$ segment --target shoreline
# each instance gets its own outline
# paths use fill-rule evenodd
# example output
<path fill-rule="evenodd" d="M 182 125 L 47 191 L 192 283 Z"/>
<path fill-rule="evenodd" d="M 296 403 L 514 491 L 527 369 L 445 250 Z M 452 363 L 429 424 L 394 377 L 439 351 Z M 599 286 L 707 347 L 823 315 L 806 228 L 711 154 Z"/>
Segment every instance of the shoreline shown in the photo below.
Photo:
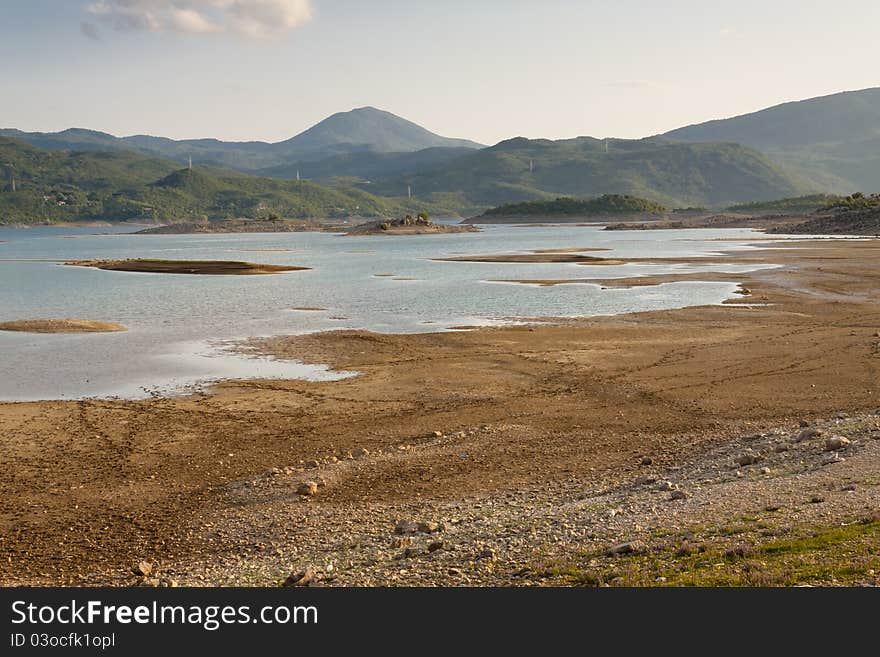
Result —
<path fill-rule="evenodd" d="M 767 466 L 784 483 L 801 473 L 832 505 L 834 518 L 857 520 L 878 482 L 869 415 L 880 405 L 880 295 L 877 241 L 813 241 L 769 249 L 764 260 L 781 266 L 742 274 L 743 282 L 765 306 L 738 310 L 738 303 L 574 320 L 552 325 L 505 326 L 458 332 L 398 334 L 339 331 L 268 339 L 262 347 L 273 354 L 360 372 L 360 376 L 331 383 L 278 380 L 224 382 L 210 395 L 139 401 L 20 402 L 0 404 L 0 433 L 8 475 L 0 484 L 10 509 L 0 520 L 0 583 L 134 585 L 129 567 L 143 559 L 155 561 L 168 576 L 183 584 L 251 583 L 271 586 L 294 570 L 320 566 L 329 546 L 336 568 L 320 577 L 325 584 L 466 583 L 572 583 L 536 563 L 544 559 L 575 560 L 636 536 L 642 491 L 609 498 L 611 507 L 569 516 L 585 491 L 626 490 L 650 458 L 655 476 L 680 479 L 688 464 L 720 450 L 750 450 L 746 435 L 777 431 L 791 453 L 808 455 L 808 470 L 790 469 L 772 449 L 740 479 L 718 463 L 702 484 L 680 482 L 688 497 L 675 501 L 652 485 L 644 490 L 645 505 L 662 510 L 655 520 L 684 532 L 698 523 L 704 502 L 714 500 L 717 523 L 755 512 L 753 497 L 723 493 L 764 485 L 760 469 Z M 820 442 L 791 444 L 798 421 L 833 423 L 840 412 L 861 418 L 859 427 L 840 426 L 858 442 L 844 461 L 822 467 Z M 855 494 L 820 492 L 826 471 L 857 482 Z M 445 528 L 432 533 L 394 534 L 399 519 L 441 523 Z M 804 507 L 803 526 L 825 523 L 815 504 Z M 361 546 L 326 545 L 326 538 L 354 521 L 343 541 Z M 304 480 L 316 480 L 317 495 L 304 497 L 295 491 Z M 566 524 L 587 531 L 572 535 Z M 446 543 L 430 552 L 429 541 Z"/>

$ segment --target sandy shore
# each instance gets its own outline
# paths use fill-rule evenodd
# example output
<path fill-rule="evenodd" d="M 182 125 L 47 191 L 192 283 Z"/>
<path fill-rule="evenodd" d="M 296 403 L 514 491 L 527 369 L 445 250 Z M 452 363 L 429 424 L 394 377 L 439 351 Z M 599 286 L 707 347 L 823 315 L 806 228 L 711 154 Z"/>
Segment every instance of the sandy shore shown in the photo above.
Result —
<path fill-rule="evenodd" d="M 130 259 L 132 260 L 86 260 L 65 262 L 66 265 L 98 268 L 102 270 L 147 273 L 214 275 L 262 275 L 293 271 L 300 271 L 310 269 L 305 267 L 275 265 L 233 261 L 218 261 L 196 260 L 191 261 L 175 260 Z"/>
<path fill-rule="evenodd" d="M 77 333 L 100 332 L 116 332 L 128 330 L 125 326 L 117 323 L 99 321 L 72 319 L 47 319 L 43 320 L 23 320 L 0 322 L 0 331 L 8 331 L 38 333 Z"/>
<path fill-rule="evenodd" d="M 880 242 L 815 241 L 773 245 L 761 258 L 780 268 L 727 277 L 746 286 L 752 294 L 732 304 L 538 325 L 410 335 L 343 331 L 258 341 L 260 350 L 362 373 L 338 382 L 256 381 L 223 384 L 211 395 L 139 401 L 0 403 L 0 498 L 0 584 L 135 584 L 130 566 L 147 558 L 160 574 L 146 583 L 277 585 L 294 571 L 312 571 L 314 584 L 442 584 L 877 583 L 880 479 L 880 290 Z M 802 422 L 817 433 L 801 439 Z M 837 435 L 849 440 L 829 447 L 827 441 Z"/>

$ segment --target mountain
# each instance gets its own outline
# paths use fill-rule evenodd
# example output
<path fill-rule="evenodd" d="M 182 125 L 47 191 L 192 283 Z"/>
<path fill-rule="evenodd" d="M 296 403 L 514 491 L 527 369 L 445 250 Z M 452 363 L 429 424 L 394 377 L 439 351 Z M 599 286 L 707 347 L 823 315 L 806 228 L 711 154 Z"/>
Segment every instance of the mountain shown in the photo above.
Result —
<path fill-rule="evenodd" d="M 692 125 L 665 133 L 664 137 L 689 142 L 721 141 L 738 143 L 758 149 L 785 167 L 829 191 L 842 192 L 880 190 L 880 88 L 870 88 L 782 104 L 749 114 Z"/>
<path fill-rule="evenodd" d="M 453 139 L 439 136 L 416 124 L 388 112 L 371 107 L 365 107 L 335 114 L 289 140 L 275 145 L 290 158 L 318 159 L 330 154 L 342 152 L 374 151 L 379 153 L 410 152 L 436 147 L 455 148 L 482 148 L 480 144 L 462 139 Z"/>
<path fill-rule="evenodd" d="M 293 167 L 302 162 L 309 162 L 349 153 L 406 153 L 432 148 L 477 149 L 482 146 L 467 140 L 441 137 L 413 123 L 388 112 L 368 107 L 333 115 L 291 139 L 277 143 L 253 142 L 226 142 L 214 139 L 177 140 L 144 135 L 117 137 L 103 132 L 81 129 L 71 129 L 56 133 L 29 133 L 14 129 L 0 129 L 0 137 L 14 138 L 38 147 L 51 150 L 76 150 L 129 151 L 185 163 L 192 157 L 193 163 L 250 172 L 281 166 Z"/>
<path fill-rule="evenodd" d="M 436 169 L 377 182 L 370 186 L 370 191 L 380 194 L 405 195 L 408 185 L 421 198 L 440 193 L 458 193 L 469 203 L 483 207 L 536 199 L 550 199 L 562 195 L 581 197 L 615 194 L 638 196 L 671 207 L 702 205 L 721 207 L 735 203 L 794 196 L 812 191 L 809 185 L 788 174 L 756 150 L 735 144 L 717 143 L 688 144 L 663 138 L 635 140 L 600 140 L 588 137 L 557 141 L 514 138 L 485 149 L 463 155 Z"/>
<path fill-rule="evenodd" d="M 386 217 L 424 210 L 435 211 L 435 207 L 416 200 L 380 198 L 359 189 L 332 188 L 305 181 L 299 182 L 257 177 L 240 173 L 199 167 L 180 170 L 176 163 L 127 152 L 109 151 L 46 151 L 8 138 L 0 138 L 0 223 L 37 223 L 67 221 L 114 221 L 142 219 L 170 222 L 209 218 L 257 217 L 277 214 L 283 217 L 309 218 L 351 216 Z"/>

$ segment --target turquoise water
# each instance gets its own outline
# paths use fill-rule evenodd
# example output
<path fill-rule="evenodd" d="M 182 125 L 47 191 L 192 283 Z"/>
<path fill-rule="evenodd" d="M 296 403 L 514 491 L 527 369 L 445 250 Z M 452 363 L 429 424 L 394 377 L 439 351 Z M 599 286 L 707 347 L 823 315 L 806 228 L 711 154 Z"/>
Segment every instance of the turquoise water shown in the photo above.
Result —
<path fill-rule="evenodd" d="M 130 329 L 122 334 L 46 335 L 0 332 L 0 401 L 117 396 L 131 398 L 187 390 L 216 379 L 263 377 L 330 379 L 348 375 L 301 363 L 233 355 L 226 346 L 251 337 L 353 328 L 385 332 L 437 331 L 460 325 L 484 325 L 513 322 L 526 318 L 591 316 L 719 303 L 733 295 L 735 283 L 687 282 L 644 288 L 602 290 L 596 285 L 539 286 L 490 283 L 494 279 L 608 278 L 696 271 L 743 271 L 757 267 L 670 264 L 605 266 L 542 263 L 530 264 L 439 262 L 431 259 L 453 255 L 525 252 L 535 249 L 602 247 L 612 249 L 595 255 L 614 257 L 655 257 L 708 256 L 720 250 L 755 250 L 748 240 L 756 235 L 748 230 L 605 232 L 594 226 L 525 227 L 489 226 L 481 233 L 392 237 L 349 237 L 320 233 L 205 235 L 94 235 L 104 228 L 60 228 L 0 229 L 0 321 L 20 319 L 71 318 L 120 322 Z M 220 259 L 306 266 L 312 270 L 262 276 L 197 276 L 129 273 L 65 266 L 56 261 L 127 257 L 175 259 Z M 326 312 L 296 311 L 293 307 L 323 307 Z M 402 280 L 375 275 L 391 273 Z"/>

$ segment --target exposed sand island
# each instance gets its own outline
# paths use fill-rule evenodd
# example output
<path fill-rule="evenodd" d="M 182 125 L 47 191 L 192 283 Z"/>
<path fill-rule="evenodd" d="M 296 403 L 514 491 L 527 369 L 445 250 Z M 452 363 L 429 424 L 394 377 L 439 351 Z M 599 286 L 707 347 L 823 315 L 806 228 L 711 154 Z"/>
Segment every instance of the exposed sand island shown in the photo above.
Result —
<path fill-rule="evenodd" d="M 81 333 L 104 332 L 115 332 L 126 331 L 127 327 L 120 324 L 110 322 L 72 319 L 47 319 L 45 320 L 20 320 L 4 322 L 0 322 L 0 331 L 8 331 L 38 333 Z"/>
<path fill-rule="evenodd" d="M 624 260 L 562 252 L 551 252 L 524 254 L 476 255 L 468 256 L 459 256 L 444 258 L 435 258 L 434 261 L 463 262 L 500 263 L 568 263 L 598 265 L 618 265 L 627 264 Z"/>
<path fill-rule="evenodd" d="M 141 259 L 129 259 L 127 260 L 86 260 L 65 262 L 66 265 L 98 268 L 104 270 L 149 273 L 184 274 L 215 275 L 254 275 L 271 274 L 290 271 L 299 271 L 311 269 L 306 267 L 261 264 L 235 261 L 167 260 Z"/>
<path fill-rule="evenodd" d="M 426 214 L 421 214 L 416 217 L 408 215 L 401 219 L 373 221 L 356 226 L 346 232 L 346 236 L 377 235 L 402 235 L 459 233 L 466 232 L 480 232 L 478 227 L 470 225 L 460 225 L 440 224 L 434 223 Z"/>

